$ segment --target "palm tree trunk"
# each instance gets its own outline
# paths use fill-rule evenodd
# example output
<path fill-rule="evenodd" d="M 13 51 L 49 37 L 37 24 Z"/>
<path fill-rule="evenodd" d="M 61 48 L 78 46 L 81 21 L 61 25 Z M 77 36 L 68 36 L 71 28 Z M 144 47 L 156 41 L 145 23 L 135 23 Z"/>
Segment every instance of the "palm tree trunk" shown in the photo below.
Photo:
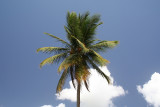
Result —
<path fill-rule="evenodd" d="M 77 107 L 80 107 L 80 86 L 81 88 L 80 84 L 81 85 L 78 81 L 77 93 Z"/>

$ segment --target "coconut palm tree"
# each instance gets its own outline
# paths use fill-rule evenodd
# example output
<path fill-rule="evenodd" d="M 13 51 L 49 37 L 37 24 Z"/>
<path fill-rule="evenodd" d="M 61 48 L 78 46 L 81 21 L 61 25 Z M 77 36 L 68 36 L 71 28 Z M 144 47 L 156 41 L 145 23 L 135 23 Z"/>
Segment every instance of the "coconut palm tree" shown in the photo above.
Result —
<path fill-rule="evenodd" d="M 44 33 L 64 44 L 64 47 L 44 47 L 37 49 L 37 52 L 51 53 L 55 54 L 54 55 L 46 59 L 40 63 L 40 67 L 44 66 L 46 64 L 51 64 L 55 62 L 59 62 L 62 61 L 58 69 L 59 74 L 62 70 L 63 72 L 59 80 L 57 87 L 57 93 L 60 93 L 67 77 L 70 76 L 74 87 L 77 89 L 77 107 L 80 107 L 80 90 L 83 83 L 87 89 L 88 90 L 89 90 L 88 85 L 88 79 L 90 74 L 89 69 L 91 67 L 95 69 L 100 75 L 106 79 L 109 84 L 110 82 L 110 78 L 102 71 L 100 70 L 98 66 L 105 66 L 109 61 L 105 59 L 97 53 L 107 49 L 115 47 L 118 43 L 118 41 L 109 41 L 96 39 L 95 36 L 97 27 L 103 23 L 101 22 L 100 21 L 100 15 L 96 15 L 90 16 L 89 12 L 82 14 L 77 15 L 75 12 L 68 12 L 67 15 L 66 20 L 67 18 L 67 23 L 64 27 L 66 32 L 66 36 L 68 40 L 69 41 L 64 41 L 64 40 L 58 37 L 48 33 Z"/>

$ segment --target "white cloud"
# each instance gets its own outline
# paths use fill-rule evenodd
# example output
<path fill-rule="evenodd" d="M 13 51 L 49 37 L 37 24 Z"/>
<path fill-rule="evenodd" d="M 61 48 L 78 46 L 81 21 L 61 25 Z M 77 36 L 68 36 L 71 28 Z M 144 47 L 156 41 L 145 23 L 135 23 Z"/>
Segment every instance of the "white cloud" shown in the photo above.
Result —
<path fill-rule="evenodd" d="M 55 107 L 65 107 L 65 104 L 61 103 L 57 106 Z M 40 106 L 43 107 L 54 107 L 51 105 L 42 105 L 44 106 Z"/>
<path fill-rule="evenodd" d="M 155 72 L 151 77 L 151 80 L 150 80 L 142 86 L 138 85 L 137 88 L 138 92 L 142 94 L 143 94 L 143 96 L 145 99 L 149 104 L 154 106 L 155 107 L 160 107 L 160 74 Z"/>
<path fill-rule="evenodd" d="M 61 103 L 57 106 L 55 107 L 65 107 L 65 104 Z"/>
<path fill-rule="evenodd" d="M 112 101 L 112 99 L 117 97 L 120 96 L 125 95 L 126 92 L 124 90 L 121 86 L 112 85 L 108 85 L 107 81 L 102 77 L 98 74 L 97 74 L 96 70 L 92 69 L 90 70 L 91 74 L 91 75 L 89 79 L 89 86 L 90 92 L 89 92 L 84 88 L 86 87 L 82 87 L 81 94 L 81 107 L 114 107 L 114 105 Z M 70 83 L 70 88 L 64 88 L 60 94 L 61 95 L 57 94 L 56 93 L 57 99 L 64 100 L 69 100 L 73 102 L 76 102 L 76 91 L 73 86 L 71 82 L 70 80 L 69 85 Z M 113 82 L 113 78 L 110 75 L 110 73 L 107 68 L 108 67 L 102 67 L 101 70 L 111 78 Z"/>
<path fill-rule="evenodd" d="M 40 106 L 43 107 L 54 107 L 51 105 L 42 105 L 44 106 Z"/>

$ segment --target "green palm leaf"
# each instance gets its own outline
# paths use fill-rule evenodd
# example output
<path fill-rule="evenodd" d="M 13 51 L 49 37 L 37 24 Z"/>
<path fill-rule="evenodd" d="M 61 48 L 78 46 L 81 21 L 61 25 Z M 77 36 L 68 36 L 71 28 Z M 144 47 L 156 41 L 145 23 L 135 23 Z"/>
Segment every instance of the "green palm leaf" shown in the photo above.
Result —
<path fill-rule="evenodd" d="M 46 64 L 51 64 L 56 61 L 58 62 L 61 58 L 63 58 L 67 56 L 67 53 L 60 53 L 62 54 L 58 54 L 48 58 L 44 60 L 40 63 L 40 67 L 44 66 Z"/>
<path fill-rule="evenodd" d="M 74 88 L 76 88 L 74 80 L 75 78 L 75 72 L 73 70 L 73 66 L 71 66 L 70 69 L 70 74 L 72 82 Z"/>
<path fill-rule="evenodd" d="M 70 36 L 73 38 L 77 41 L 80 47 L 81 47 L 83 52 L 85 53 L 89 52 L 89 49 L 87 48 L 86 47 L 82 42 L 75 37 L 74 36 Z"/>
<path fill-rule="evenodd" d="M 92 49 L 97 49 L 98 51 L 98 49 L 102 51 L 104 49 L 108 48 L 112 48 L 116 46 L 119 42 L 120 41 L 101 41 L 89 47 Z"/>
<path fill-rule="evenodd" d="M 90 53 L 87 53 L 90 55 L 88 55 L 93 61 L 101 66 L 104 66 L 109 63 L 109 61 L 103 58 L 103 57 L 93 50 L 90 50 Z"/>
<path fill-rule="evenodd" d="M 89 87 L 87 82 L 88 81 L 84 80 L 84 83 L 87 90 L 89 91 Z"/>
<path fill-rule="evenodd" d="M 90 45 L 96 41 L 101 41 L 98 39 L 94 39 L 86 42 L 88 43 L 86 44 L 89 44 Z"/>
<path fill-rule="evenodd" d="M 78 63 L 78 59 L 79 59 L 77 56 L 77 54 L 73 54 L 69 55 L 67 58 L 66 57 L 60 65 L 58 69 L 58 72 L 60 72 L 64 69 L 67 69 L 73 65 Z"/>
<path fill-rule="evenodd" d="M 65 26 L 64 27 L 66 31 L 69 35 L 72 35 L 68 28 Z"/>
<path fill-rule="evenodd" d="M 68 48 L 54 47 L 41 47 L 43 48 L 39 48 L 38 47 L 37 52 L 41 52 L 39 51 L 46 53 L 53 53 L 51 52 L 59 53 L 69 51 L 69 49 Z"/>
<path fill-rule="evenodd" d="M 64 70 L 64 71 L 61 76 L 58 83 L 56 91 L 58 93 L 61 91 L 64 85 L 68 75 L 68 70 Z"/>
<path fill-rule="evenodd" d="M 68 46 L 70 46 L 70 44 L 65 41 L 64 40 L 53 35 L 45 32 L 44 34 L 48 35 L 56 39 L 62 43 Z"/>
<path fill-rule="evenodd" d="M 88 58 L 89 59 L 87 59 L 90 64 L 91 64 L 94 69 L 96 69 L 99 74 L 106 79 L 109 84 L 111 84 L 111 80 L 110 80 L 109 76 L 108 76 L 102 71 L 101 70 L 101 69 Z"/>

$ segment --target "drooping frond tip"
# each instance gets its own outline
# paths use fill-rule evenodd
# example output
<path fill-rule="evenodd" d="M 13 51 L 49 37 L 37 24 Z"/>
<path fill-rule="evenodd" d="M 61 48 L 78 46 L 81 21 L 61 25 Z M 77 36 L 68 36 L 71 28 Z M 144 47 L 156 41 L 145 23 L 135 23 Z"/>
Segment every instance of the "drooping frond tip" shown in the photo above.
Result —
<path fill-rule="evenodd" d="M 90 91 L 89 88 L 88 84 L 86 80 L 84 80 L 84 83 L 87 90 Z"/>
<path fill-rule="evenodd" d="M 60 53 L 62 54 L 58 54 L 51 57 L 47 58 L 40 63 L 40 67 L 41 69 L 44 65 L 48 64 L 52 64 L 54 62 L 60 61 L 59 60 L 67 55 L 67 53 Z"/>
<path fill-rule="evenodd" d="M 119 44 L 119 41 L 108 41 L 108 47 L 112 48 L 118 45 L 116 44 Z"/>
<path fill-rule="evenodd" d="M 59 80 L 56 91 L 58 93 L 60 93 L 64 85 L 67 78 L 69 72 L 66 70 L 64 70 Z"/>
<path fill-rule="evenodd" d="M 94 62 L 93 64 L 93 61 L 88 58 L 87 59 L 88 61 L 94 69 L 96 69 L 97 72 L 103 77 L 107 80 L 108 84 L 111 84 L 111 80 L 110 77 L 105 74 Z"/>

